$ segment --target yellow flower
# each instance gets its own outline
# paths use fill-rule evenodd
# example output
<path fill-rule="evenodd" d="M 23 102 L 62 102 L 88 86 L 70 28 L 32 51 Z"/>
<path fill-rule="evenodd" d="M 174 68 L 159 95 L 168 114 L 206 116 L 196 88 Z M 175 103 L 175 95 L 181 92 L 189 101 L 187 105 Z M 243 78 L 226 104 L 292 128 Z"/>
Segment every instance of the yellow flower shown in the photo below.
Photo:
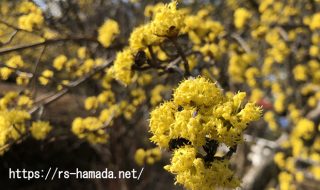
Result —
<path fill-rule="evenodd" d="M 234 16 L 234 23 L 236 28 L 240 29 L 244 27 L 247 21 L 252 15 L 247 9 L 243 8 L 239 8 L 235 11 Z"/>
<path fill-rule="evenodd" d="M 113 68 L 115 79 L 116 79 L 126 85 L 130 84 L 132 81 L 133 74 L 132 70 L 132 66 L 134 63 L 134 58 L 131 50 L 127 48 L 122 51 L 117 53 L 116 58 L 114 62 L 114 66 Z"/>
<path fill-rule="evenodd" d="M 18 18 L 18 24 L 20 28 L 29 31 L 34 31 L 32 30 L 36 27 L 40 27 L 43 24 L 44 20 L 41 9 L 34 4 L 34 3 L 26 1 L 25 1 L 20 4 L 20 9 L 19 11 L 24 14 Z"/>
<path fill-rule="evenodd" d="M 84 102 L 85 108 L 86 110 L 90 110 L 97 109 L 99 105 L 98 99 L 94 96 L 92 96 L 87 98 L 86 97 L 85 104 Z"/>
<path fill-rule="evenodd" d="M 77 117 L 72 123 L 72 132 L 76 135 L 81 139 L 86 139 L 89 143 L 93 144 L 102 143 L 106 143 L 109 136 L 108 135 L 104 129 L 104 127 L 103 123 L 99 119 L 95 117 L 91 117 L 83 118 Z"/>
<path fill-rule="evenodd" d="M 12 57 L 7 61 L 6 60 L 6 65 L 10 67 L 11 68 L 19 68 L 24 66 L 24 62 L 21 57 L 20 55 L 16 55 Z"/>
<path fill-rule="evenodd" d="M 53 76 L 54 75 L 53 71 L 47 69 L 43 71 L 41 75 L 38 79 L 41 85 L 45 85 L 44 86 L 48 84 L 50 80 Z"/>
<path fill-rule="evenodd" d="M 31 128 L 30 126 L 30 131 L 33 137 L 37 140 L 41 140 L 45 139 L 47 135 L 52 129 L 52 128 L 49 123 L 50 122 L 38 121 L 37 122 L 33 122 Z"/>
<path fill-rule="evenodd" d="M 151 24 L 147 24 L 138 27 L 134 29 L 130 36 L 129 40 L 129 44 L 131 49 L 133 52 L 133 54 L 135 54 L 140 50 L 142 50 L 148 47 L 148 46 L 156 44 L 161 42 L 163 39 L 154 34 L 151 27 Z"/>
<path fill-rule="evenodd" d="M 293 181 L 293 176 L 289 173 L 285 172 L 281 172 L 279 175 L 280 190 L 288 190 L 295 189 L 292 183 Z"/>
<path fill-rule="evenodd" d="M 306 66 L 305 66 L 301 64 L 297 65 L 296 65 L 293 70 L 293 72 L 295 80 L 300 81 L 306 81 L 308 77 L 307 74 L 308 72 Z"/>
<path fill-rule="evenodd" d="M 16 79 L 17 86 L 18 85 L 24 85 L 24 86 L 28 84 L 29 82 L 30 77 L 29 76 L 27 73 L 21 72 L 23 73 L 19 73 L 19 75 Z"/>
<path fill-rule="evenodd" d="M 279 152 L 277 153 L 276 153 L 274 157 L 274 161 L 278 166 L 280 168 L 284 168 L 286 163 L 285 157 L 284 153 L 280 152 Z"/>
<path fill-rule="evenodd" d="M 183 106 L 186 105 L 195 104 L 195 106 L 208 106 L 213 105 L 217 103 L 222 100 L 222 95 L 220 89 L 217 88 L 215 84 L 209 81 L 204 78 L 198 77 L 198 78 L 186 80 L 182 82 L 176 90 L 175 90 L 173 95 L 175 104 Z"/>
<path fill-rule="evenodd" d="M 150 102 L 153 106 L 156 105 L 162 101 L 162 98 L 161 93 L 168 89 L 169 88 L 165 86 L 160 84 L 161 85 L 158 85 L 152 89 L 151 93 L 151 97 Z"/>
<path fill-rule="evenodd" d="M 31 119 L 31 115 L 28 112 L 14 109 L 12 110 L 0 110 L 0 147 L 3 147 L 8 143 L 13 140 L 13 141 L 19 139 L 26 131 L 25 122 Z M 0 154 L 3 154 L 6 149 L 0 151 Z"/>
<path fill-rule="evenodd" d="M 311 173 L 315 176 L 313 177 L 317 180 L 320 180 L 320 166 L 312 166 L 311 169 Z"/>
<path fill-rule="evenodd" d="M 309 54 L 313 57 L 315 57 L 319 56 L 320 51 L 318 46 L 314 45 L 312 45 L 309 50 Z"/>
<path fill-rule="evenodd" d="M 0 78 L 3 80 L 7 80 L 13 72 L 13 70 L 9 68 L 5 67 L 1 67 L 3 68 L 0 68 Z"/>
<path fill-rule="evenodd" d="M 86 47 L 80 47 L 77 51 L 77 56 L 81 59 L 85 59 L 87 52 L 87 51 Z"/>
<path fill-rule="evenodd" d="M 228 160 L 218 161 L 213 161 L 208 167 L 201 158 L 196 158 L 197 153 L 196 149 L 189 146 L 185 146 L 174 151 L 173 157 L 170 165 L 165 166 L 165 169 L 174 174 L 176 174 L 176 183 L 182 184 L 186 189 L 195 190 L 201 189 L 202 190 L 210 190 L 214 189 L 218 187 L 224 187 L 228 188 L 233 189 L 240 185 L 240 181 L 235 177 L 233 171 L 228 167 L 229 162 Z"/>
<path fill-rule="evenodd" d="M 189 79 L 182 82 L 175 91 L 173 100 L 165 103 L 161 105 L 151 112 L 150 125 L 150 130 L 153 134 L 151 140 L 161 147 L 168 147 L 168 143 L 172 140 L 179 138 L 187 139 L 191 144 L 197 147 L 204 146 L 208 138 L 215 140 L 220 143 L 224 143 L 229 146 L 233 146 L 242 140 L 242 131 L 246 128 L 247 124 L 260 118 L 261 113 L 261 109 L 252 103 L 247 103 L 243 108 L 242 104 L 245 97 L 245 93 L 241 93 L 224 96 L 215 84 L 201 77 L 194 79 Z"/>
<path fill-rule="evenodd" d="M 30 106 L 34 103 L 33 102 L 30 97 L 24 95 L 19 97 L 17 105 L 19 106 L 32 107 Z"/>
<path fill-rule="evenodd" d="M 310 21 L 309 26 L 311 30 L 315 30 L 320 29 L 320 13 L 317 13 L 313 15 L 311 19 L 311 23 Z"/>
<path fill-rule="evenodd" d="M 173 0 L 170 4 L 166 5 L 159 10 L 155 15 L 154 18 L 151 23 L 151 29 L 153 34 L 157 36 L 160 36 L 165 37 L 163 36 L 173 37 L 177 36 L 185 25 L 184 24 L 184 20 L 185 16 L 183 12 L 177 10 L 177 2 Z"/>
<path fill-rule="evenodd" d="M 256 106 L 255 104 L 251 103 L 247 103 L 244 108 L 240 111 L 238 115 L 241 116 L 241 117 L 244 122 L 248 122 L 258 120 L 260 118 L 261 114 L 261 108 Z"/>
<path fill-rule="evenodd" d="M 292 136 L 295 138 L 303 138 L 307 140 L 311 138 L 313 133 L 315 129 L 315 124 L 310 120 L 304 118 L 300 120 L 299 120 L 297 124 L 292 133 Z"/>
<path fill-rule="evenodd" d="M 60 55 L 56 57 L 53 62 L 53 67 L 59 71 L 62 70 L 62 69 L 65 65 L 68 60 L 66 56 L 64 55 Z"/>
<path fill-rule="evenodd" d="M 143 165 L 144 163 L 144 161 L 146 154 L 145 150 L 141 148 L 137 149 L 139 150 L 136 150 L 134 157 L 135 160 L 138 165 Z"/>
<path fill-rule="evenodd" d="M 252 102 L 257 102 L 263 98 L 264 94 L 264 93 L 261 89 L 255 88 L 254 88 L 251 93 L 250 100 Z"/>
<path fill-rule="evenodd" d="M 165 102 L 150 113 L 150 130 L 154 135 L 149 139 L 154 142 L 158 144 L 158 146 L 166 148 L 167 147 L 170 140 L 169 134 L 170 130 L 170 124 L 171 126 L 174 122 L 174 113 L 177 109 L 173 102 Z"/>
<path fill-rule="evenodd" d="M 120 32 L 119 26 L 117 22 L 115 20 L 109 19 L 108 20 L 104 22 L 102 26 L 98 29 L 98 40 L 105 48 L 109 47 L 114 39 Z"/>
<path fill-rule="evenodd" d="M 149 4 L 145 7 L 144 14 L 146 17 L 150 17 L 154 16 L 155 13 L 160 11 L 165 5 L 162 3 L 156 3 L 158 4 L 152 5 Z"/>

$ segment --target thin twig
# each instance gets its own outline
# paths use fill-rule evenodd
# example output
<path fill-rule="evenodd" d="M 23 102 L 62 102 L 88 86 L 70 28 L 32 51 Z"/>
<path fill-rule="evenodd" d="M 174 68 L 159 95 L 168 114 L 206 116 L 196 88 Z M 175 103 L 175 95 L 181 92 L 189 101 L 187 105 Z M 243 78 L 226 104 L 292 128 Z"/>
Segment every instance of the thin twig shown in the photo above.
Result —
<path fill-rule="evenodd" d="M 45 45 L 44 45 L 36 62 L 34 69 L 32 78 L 30 80 L 30 85 L 32 82 L 32 90 L 31 90 L 33 97 L 36 97 L 37 90 L 37 86 L 35 85 L 37 85 L 35 76 L 37 72 L 38 67 L 42 57 L 45 52 L 47 46 Z"/>
<path fill-rule="evenodd" d="M 16 35 L 17 35 L 18 31 L 19 30 L 15 30 L 14 33 L 13 31 L 9 39 L 5 42 L 0 45 L 3 46 L 10 44 Z"/>
<path fill-rule="evenodd" d="M 102 65 L 95 69 L 96 70 L 87 75 L 69 84 L 70 85 L 66 88 L 47 98 L 40 103 L 40 105 L 38 105 L 29 110 L 29 113 L 32 114 L 36 111 L 42 106 L 44 106 L 48 105 L 57 100 L 66 94 L 72 89 L 78 86 L 83 83 L 89 79 L 97 73 L 104 70 L 106 68 L 113 62 L 114 58 L 110 58 L 110 59 L 106 61 L 106 63 Z"/>
<path fill-rule="evenodd" d="M 247 53 L 250 53 L 251 51 L 250 47 L 248 45 L 243 39 L 242 37 L 241 39 L 241 36 L 237 34 L 232 34 L 231 37 L 235 39 Z"/>
<path fill-rule="evenodd" d="M 186 56 L 181 48 L 178 43 L 176 39 L 170 39 L 174 45 L 179 55 L 182 59 L 184 64 L 185 72 L 185 76 L 187 77 L 191 75 L 189 67 L 188 61 L 186 57 Z"/>

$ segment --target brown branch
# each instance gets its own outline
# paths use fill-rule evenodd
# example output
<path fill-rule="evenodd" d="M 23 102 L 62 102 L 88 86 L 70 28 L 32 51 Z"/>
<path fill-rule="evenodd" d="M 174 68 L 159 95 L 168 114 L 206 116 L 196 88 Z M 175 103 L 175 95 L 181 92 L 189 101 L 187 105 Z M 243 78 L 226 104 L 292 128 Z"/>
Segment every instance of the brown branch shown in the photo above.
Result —
<path fill-rule="evenodd" d="M 32 78 L 30 80 L 30 85 L 32 82 L 32 93 L 33 97 L 36 97 L 37 88 L 36 87 L 36 80 L 35 76 L 37 72 L 38 66 L 44 53 L 45 53 L 46 47 L 46 45 L 44 45 L 36 62 L 34 69 Z"/>
<path fill-rule="evenodd" d="M 41 46 L 54 44 L 62 42 L 72 41 L 76 42 L 83 41 L 89 41 L 97 43 L 97 41 L 95 38 L 81 37 L 68 37 L 70 38 L 52 39 L 46 40 L 42 42 L 38 42 L 30 44 L 21 45 L 13 46 L 15 47 L 4 48 L 0 49 L 0 55 L 6 54 L 11 52 L 24 50 L 30 48 L 38 47 Z"/>
<path fill-rule="evenodd" d="M 66 88 L 47 98 L 44 100 L 38 105 L 30 110 L 29 111 L 30 114 L 32 114 L 40 108 L 40 107 L 48 105 L 57 100 L 66 94 L 72 89 L 78 86 L 86 81 L 92 77 L 97 73 L 101 71 L 102 71 L 109 66 L 110 66 L 114 59 L 115 58 L 111 58 L 105 62 L 106 63 L 102 65 L 95 69 L 96 70 L 87 75 L 69 84 L 70 85 Z"/>
<path fill-rule="evenodd" d="M 19 30 L 14 30 L 16 31 L 12 32 L 11 37 L 10 35 L 9 39 L 5 42 L 0 45 L 3 46 L 10 44 L 16 35 L 17 35 L 18 31 Z"/>
<path fill-rule="evenodd" d="M 149 45 L 148 48 L 148 50 L 151 56 L 151 62 L 150 62 L 152 67 L 157 67 L 157 59 L 154 53 L 152 46 Z"/>
<path fill-rule="evenodd" d="M 251 52 L 251 50 L 247 43 L 242 39 L 244 38 L 241 38 L 241 36 L 237 34 L 232 34 L 231 37 L 235 39 L 247 53 Z"/>
<path fill-rule="evenodd" d="M 170 39 L 174 45 L 179 55 L 182 59 L 184 64 L 185 72 L 185 76 L 187 77 L 191 75 L 189 67 L 188 61 L 185 54 L 179 45 L 176 39 L 174 39 L 170 38 Z"/>

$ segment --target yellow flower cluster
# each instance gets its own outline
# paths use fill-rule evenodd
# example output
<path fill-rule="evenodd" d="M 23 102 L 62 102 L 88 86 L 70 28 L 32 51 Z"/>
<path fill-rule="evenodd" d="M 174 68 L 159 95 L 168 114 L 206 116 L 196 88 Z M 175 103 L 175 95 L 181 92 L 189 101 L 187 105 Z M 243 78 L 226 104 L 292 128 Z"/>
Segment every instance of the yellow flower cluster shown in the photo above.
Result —
<path fill-rule="evenodd" d="M 34 4 L 34 3 L 27 1 L 23 1 L 20 5 L 20 13 L 24 14 L 23 15 L 19 17 L 18 22 L 20 28 L 29 31 L 34 31 L 32 30 L 36 27 L 40 27 L 43 24 L 44 20 L 41 9 Z"/>
<path fill-rule="evenodd" d="M 47 69 L 43 71 L 41 75 L 38 79 L 41 85 L 45 86 L 46 85 L 49 83 L 54 74 L 53 71 Z"/>
<path fill-rule="evenodd" d="M 235 147 L 242 139 L 242 134 L 249 123 L 260 118 L 261 113 L 261 109 L 252 103 L 243 104 L 246 93 L 230 94 L 224 95 L 218 87 L 213 83 L 202 77 L 188 79 L 182 82 L 174 92 L 173 96 L 173 100 L 164 103 L 151 112 L 150 125 L 150 131 L 153 135 L 150 139 L 160 147 L 172 149 L 175 143 L 182 141 L 182 145 L 178 143 L 178 148 L 175 152 L 170 166 L 167 166 L 166 169 L 177 175 L 177 182 L 182 184 L 189 189 L 198 189 L 201 184 L 205 187 L 212 188 L 212 184 L 219 186 L 233 187 L 239 185 L 236 181 L 231 179 L 228 184 L 225 177 L 233 175 L 227 166 L 227 161 L 212 162 L 209 167 L 205 167 L 205 161 L 199 158 L 195 158 L 197 150 L 201 147 L 207 146 L 209 142 L 223 143 L 230 147 Z M 216 172 L 224 174 L 219 179 L 221 183 L 214 181 Z M 209 158 L 214 160 L 214 153 L 210 153 L 213 155 L 208 154 Z M 194 167 L 200 171 L 189 173 Z M 191 146 L 187 148 L 180 147 L 187 144 Z"/>
<path fill-rule="evenodd" d="M 22 72 L 20 73 L 19 74 L 16 79 L 16 84 L 19 85 L 26 86 L 28 83 L 29 85 L 29 83 L 31 76 L 26 73 Z M 1 68 L 0 71 L 1 73 Z"/>
<path fill-rule="evenodd" d="M 304 148 L 304 140 L 310 140 L 315 132 L 315 126 L 313 122 L 307 119 L 303 118 L 299 120 L 292 132 L 290 140 L 292 145 L 292 154 L 297 157 L 307 153 L 307 149 Z"/>
<path fill-rule="evenodd" d="M 150 165 L 151 165 L 160 160 L 161 158 L 161 150 L 158 148 L 154 148 L 145 150 L 141 148 L 140 148 L 136 150 L 134 157 L 136 163 L 141 166 L 144 165 L 145 162 Z"/>
<path fill-rule="evenodd" d="M 112 42 L 115 38 L 120 32 L 119 26 L 117 22 L 115 20 L 109 19 L 108 18 L 98 30 L 98 41 L 106 48 L 110 46 Z"/>
<path fill-rule="evenodd" d="M 265 37 L 266 42 L 272 47 L 268 49 L 267 50 L 267 57 L 274 59 L 272 60 L 278 63 L 283 63 L 285 59 L 288 55 L 290 51 L 285 42 L 281 37 L 280 35 L 280 31 L 277 29 L 273 29 L 269 31 L 268 31 Z"/>
<path fill-rule="evenodd" d="M 259 119 L 261 112 L 260 108 L 251 103 L 246 104 L 243 108 L 242 103 L 245 97 L 245 93 L 239 93 L 234 96 L 225 97 L 217 87 L 212 83 L 203 78 L 184 80 L 175 91 L 173 101 L 163 103 L 163 104 L 151 112 L 150 129 L 153 134 L 151 140 L 162 147 L 168 147 L 168 143 L 170 139 L 179 138 L 184 138 L 189 140 L 195 146 L 204 146 L 207 138 L 214 139 L 221 143 L 225 143 L 229 146 L 234 146 L 242 139 L 241 135 L 247 124 L 255 120 Z"/>
<path fill-rule="evenodd" d="M 17 55 L 13 56 L 5 62 L 5 66 L 0 68 L 0 79 L 5 80 L 6 80 L 15 72 L 15 68 L 16 69 L 22 68 L 25 64 L 20 55 Z"/>
<path fill-rule="evenodd" d="M 150 5 L 146 6 L 144 13 L 146 17 L 152 17 L 152 21 L 140 28 L 145 28 L 145 34 L 144 32 L 145 38 L 145 42 L 150 44 L 153 42 L 151 41 L 158 42 L 164 39 L 160 37 L 175 37 L 184 31 L 185 24 L 184 22 L 186 10 L 182 9 L 177 10 L 177 1 L 173 0 L 171 3 L 167 4 L 159 3 L 155 5 Z"/>
<path fill-rule="evenodd" d="M 57 70 L 59 71 L 63 69 L 63 68 L 67 62 L 68 60 L 66 56 L 64 55 L 60 55 L 56 57 L 53 61 L 53 67 Z"/>
<path fill-rule="evenodd" d="M 194 190 L 199 190 L 197 189 L 206 190 L 211 190 L 216 189 L 216 187 L 230 188 L 233 189 L 239 186 L 240 182 L 234 175 L 233 171 L 229 169 L 229 160 L 214 161 L 208 166 L 201 158 L 197 158 L 197 150 L 193 147 L 189 146 L 185 146 L 174 151 L 172 159 L 170 165 L 165 166 L 165 169 L 172 173 L 176 174 L 176 182 L 184 185 L 187 189 Z"/>
<path fill-rule="evenodd" d="M 195 15 L 187 15 L 185 19 L 185 25 L 184 32 L 188 33 L 189 40 L 194 44 L 193 50 L 201 52 L 205 57 L 206 61 L 213 59 L 219 60 L 224 52 L 226 52 L 226 48 L 227 42 L 222 37 L 225 33 L 223 25 L 217 21 L 213 21 L 209 15 L 211 7 L 199 10 Z"/>
<path fill-rule="evenodd" d="M 173 0 L 170 4 L 166 5 L 158 10 L 155 15 L 153 20 L 151 23 L 151 31 L 154 35 L 159 36 L 174 37 L 178 36 L 181 30 L 184 26 L 184 15 L 182 11 L 177 10 L 177 2 Z"/>
<path fill-rule="evenodd" d="M 93 96 L 86 98 L 85 103 L 84 101 L 84 106 L 86 110 L 95 110 L 101 105 L 110 105 L 114 104 L 115 100 L 115 96 L 113 92 L 110 90 L 106 91 L 104 91 L 97 96 Z"/>
<path fill-rule="evenodd" d="M 133 77 L 132 66 L 134 63 L 134 58 L 139 51 L 144 51 L 150 58 L 151 54 L 146 50 L 155 44 L 155 53 L 163 58 L 166 58 L 165 54 L 156 46 L 160 43 L 166 38 L 171 38 L 176 37 L 183 32 L 185 26 L 184 21 L 185 15 L 183 11 L 177 9 L 177 1 L 173 1 L 170 3 L 165 5 L 160 3 L 157 7 L 157 11 L 153 12 L 154 15 L 151 21 L 134 29 L 131 34 L 129 38 L 129 47 L 125 48 L 122 52 L 118 52 L 114 65 L 113 69 L 115 78 L 124 84 L 127 85 L 131 83 Z M 148 7 L 145 9 L 152 9 L 156 7 Z"/>
<path fill-rule="evenodd" d="M 133 54 L 137 53 L 140 50 L 142 50 L 149 46 L 153 44 L 156 44 L 162 41 L 163 39 L 153 34 L 152 30 L 152 26 L 149 22 L 149 24 L 143 25 L 138 27 L 133 30 L 129 38 L 129 43 L 131 51 L 132 49 Z"/>
<path fill-rule="evenodd" d="M 85 47 L 81 47 L 77 50 L 77 54 L 78 58 L 83 59 L 85 59 L 87 55 L 87 48 Z"/>
<path fill-rule="evenodd" d="M 30 119 L 31 119 L 31 117 L 29 113 L 25 111 L 13 109 L 11 110 L 1 110 L 0 108 L 0 147 L 1 147 L 0 151 L 0 155 L 1 155 L 8 149 L 6 145 L 10 142 L 13 141 L 17 140 L 23 135 L 26 133 L 26 129 L 25 122 Z"/>
<path fill-rule="evenodd" d="M 295 80 L 300 81 L 306 81 L 308 78 L 307 72 L 308 73 L 307 67 L 301 64 L 298 65 L 296 65 L 293 70 L 293 73 Z"/>
<path fill-rule="evenodd" d="M 269 128 L 273 131 L 276 131 L 278 129 L 278 125 L 276 120 L 274 112 L 270 111 L 267 111 L 264 115 L 264 119 L 268 124 Z"/>
<path fill-rule="evenodd" d="M 72 59 L 68 61 L 65 65 L 66 65 L 66 70 L 71 73 L 70 74 L 70 75 L 78 77 L 84 76 L 84 75 L 89 73 L 93 71 L 95 68 L 100 66 L 104 63 L 103 59 L 99 58 L 94 59 L 90 58 L 88 58 L 81 61 L 81 65 L 78 64 L 76 59 Z M 75 68 L 76 70 L 74 73 L 70 71 L 73 71 Z"/>
<path fill-rule="evenodd" d="M 169 90 L 168 87 L 160 84 L 160 85 L 155 86 L 152 90 L 151 92 L 151 96 L 150 103 L 154 106 L 158 104 L 162 101 L 163 97 L 162 98 L 161 93 L 165 92 L 165 91 Z"/>
<path fill-rule="evenodd" d="M 96 117 L 92 117 L 82 118 L 78 117 L 73 121 L 72 126 L 72 132 L 78 136 L 78 138 L 87 140 L 89 143 L 93 144 L 102 143 L 106 143 L 107 139 L 108 139 L 108 135 L 106 132 L 106 128 L 104 125 L 104 123 L 97 118 Z"/>
<path fill-rule="evenodd" d="M 299 9 L 297 9 L 295 5 L 295 1 L 291 1 L 286 3 L 280 1 L 270 0 L 265 0 L 260 3 L 259 7 L 259 11 L 261 15 L 261 23 L 264 25 L 270 25 L 276 23 L 281 24 L 285 24 L 289 22 L 290 22 L 290 18 L 295 19 L 299 14 Z"/>
<path fill-rule="evenodd" d="M 316 30 L 320 29 L 320 12 L 319 12 L 317 13 L 316 13 L 313 15 L 309 24 L 310 29 L 312 30 Z"/>
<path fill-rule="evenodd" d="M 17 108 L 22 109 L 29 108 L 33 105 L 33 101 L 28 94 L 22 94 L 20 96 L 17 92 L 9 91 L 11 92 L 7 92 L 0 100 L 0 110 L 9 110 L 13 108 Z"/>
<path fill-rule="evenodd" d="M 132 80 L 133 74 L 132 70 L 132 66 L 134 63 L 134 57 L 132 51 L 128 48 L 122 51 L 117 53 L 113 68 L 114 74 L 115 79 L 116 79 L 126 85 L 130 84 Z"/>
<path fill-rule="evenodd" d="M 289 140 L 282 145 L 285 151 L 276 153 L 274 160 L 277 165 L 281 171 L 279 175 L 280 189 L 295 189 L 296 185 L 303 182 L 306 174 L 305 172 L 312 174 L 315 179 L 319 181 L 319 170 L 316 165 L 308 164 L 311 163 L 320 163 L 320 156 L 318 152 L 316 152 L 320 150 L 320 138 L 318 134 L 319 128 L 316 127 L 314 122 L 308 119 L 304 118 L 300 118 L 295 122 L 295 126 L 290 136 Z M 296 108 L 292 106 L 289 106 L 292 111 Z M 306 165 L 298 164 L 306 162 Z"/>
<path fill-rule="evenodd" d="M 147 17 L 152 17 L 164 7 L 164 4 L 162 3 L 158 3 L 154 5 L 148 5 L 145 7 L 144 14 Z"/>
<path fill-rule="evenodd" d="M 52 128 L 49 123 L 50 122 L 40 121 L 35 121 L 37 122 L 32 122 L 32 124 L 29 130 L 30 130 L 32 136 L 37 140 L 41 140 L 45 139 L 47 135 L 52 129 Z"/>
<path fill-rule="evenodd" d="M 239 8 L 235 11 L 234 16 L 234 24 L 236 28 L 241 29 L 244 27 L 247 21 L 252 15 L 247 9 L 243 8 Z"/>
<path fill-rule="evenodd" d="M 235 52 L 231 54 L 229 62 L 228 72 L 230 76 L 232 81 L 236 83 L 241 83 L 245 81 L 246 81 L 246 77 L 248 81 L 252 81 L 253 80 L 254 85 L 255 83 L 255 77 L 254 79 L 255 74 L 251 75 L 253 74 L 248 73 L 246 71 L 250 65 L 252 65 L 257 58 L 256 54 L 250 53 L 239 54 Z M 246 72 L 247 73 L 247 75 L 249 76 L 246 76 Z"/>
<path fill-rule="evenodd" d="M 33 105 L 33 101 L 29 96 L 25 95 L 21 95 L 21 97 L 20 95 L 17 101 L 17 106 L 21 107 L 22 108 L 29 108 Z"/>

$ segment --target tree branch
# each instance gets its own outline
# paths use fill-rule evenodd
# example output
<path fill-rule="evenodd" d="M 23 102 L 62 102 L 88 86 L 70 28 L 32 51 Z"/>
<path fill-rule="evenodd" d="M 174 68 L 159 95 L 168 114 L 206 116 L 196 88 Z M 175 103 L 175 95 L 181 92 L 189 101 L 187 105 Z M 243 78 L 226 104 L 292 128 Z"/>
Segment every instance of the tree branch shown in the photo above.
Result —
<path fill-rule="evenodd" d="M 68 37 L 70 38 L 52 39 L 46 40 L 42 42 L 38 42 L 30 44 L 20 45 L 15 46 L 7 48 L 4 48 L 0 49 L 0 55 L 6 54 L 11 52 L 24 50 L 30 48 L 32 48 L 41 46 L 54 44 L 62 42 L 72 41 L 76 42 L 83 41 L 89 41 L 93 42 L 98 43 L 96 39 L 95 38 L 81 37 Z"/>

